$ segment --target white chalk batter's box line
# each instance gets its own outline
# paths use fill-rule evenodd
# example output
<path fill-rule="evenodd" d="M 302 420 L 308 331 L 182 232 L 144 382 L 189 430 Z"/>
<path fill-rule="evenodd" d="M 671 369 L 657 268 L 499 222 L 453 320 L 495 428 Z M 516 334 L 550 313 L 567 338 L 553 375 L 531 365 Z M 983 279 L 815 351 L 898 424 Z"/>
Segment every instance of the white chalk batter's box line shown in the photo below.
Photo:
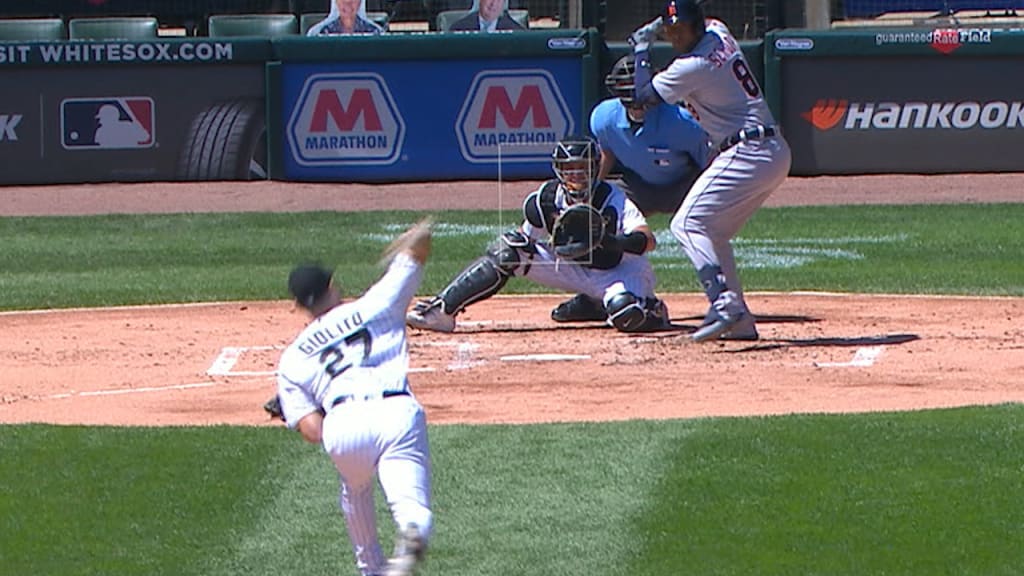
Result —
<path fill-rule="evenodd" d="M 207 381 L 173 385 L 61 393 L 33 398 L 40 400 L 53 400 L 84 397 L 114 396 L 132 394 L 187 390 L 212 387 L 223 385 L 222 381 Z M 212 375 L 225 376 L 273 376 L 275 372 L 241 371 L 232 372 L 230 369 L 245 350 L 282 350 L 282 346 L 251 346 L 249 347 L 225 347 L 211 368 L 217 367 L 220 372 Z M 484 364 L 487 360 L 473 360 L 472 353 L 480 346 L 471 342 L 424 342 L 413 346 L 455 348 L 455 360 L 448 365 L 448 370 L 461 370 Z M 848 362 L 813 363 L 818 368 L 871 367 L 881 355 L 884 348 L 880 346 L 858 348 L 852 360 Z M 591 359 L 590 355 L 553 354 L 501 355 L 500 362 L 517 362 L 575 361 Z M 409 372 L 425 372 L 434 371 L 432 367 L 412 368 Z"/>
<path fill-rule="evenodd" d="M 283 350 L 285 346 L 228 346 L 223 348 L 205 373 L 210 376 L 227 377 L 267 377 L 276 375 L 276 371 L 257 371 L 237 370 L 233 369 L 245 352 L 252 351 L 276 351 Z M 481 345 L 468 341 L 436 341 L 434 342 L 415 342 L 410 344 L 411 348 L 423 347 L 432 348 L 453 348 L 452 357 L 444 368 L 449 371 L 467 370 L 487 363 L 486 359 L 477 357 L 476 352 Z M 520 355 L 504 355 L 499 357 L 500 362 L 528 362 L 577 361 L 590 359 L 591 355 L 567 354 L 522 354 Z M 438 370 L 435 366 L 409 367 L 409 373 L 432 372 Z"/>

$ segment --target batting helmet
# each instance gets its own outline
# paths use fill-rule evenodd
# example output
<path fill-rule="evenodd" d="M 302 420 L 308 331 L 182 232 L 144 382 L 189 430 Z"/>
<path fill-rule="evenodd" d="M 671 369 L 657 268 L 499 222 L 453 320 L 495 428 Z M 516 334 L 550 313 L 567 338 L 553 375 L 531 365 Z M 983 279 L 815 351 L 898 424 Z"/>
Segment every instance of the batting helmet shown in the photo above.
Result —
<path fill-rule="evenodd" d="M 673 25 L 684 22 L 694 24 L 699 24 L 703 25 L 705 18 L 702 8 L 697 0 L 669 0 L 666 4 L 662 12 L 661 16 L 665 25 Z"/>
<path fill-rule="evenodd" d="M 571 203 L 590 203 L 592 191 L 598 180 L 600 155 L 598 143 L 592 138 L 584 136 L 568 136 L 557 143 L 552 153 L 552 164 L 554 172 L 566 191 Z"/>
<path fill-rule="evenodd" d="M 630 54 L 619 59 L 613 66 L 611 70 L 605 78 L 605 84 L 610 93 L 621 101 L 626 107 L 630 107 L 634 100 L 635 90 L 635 57 Z"/>

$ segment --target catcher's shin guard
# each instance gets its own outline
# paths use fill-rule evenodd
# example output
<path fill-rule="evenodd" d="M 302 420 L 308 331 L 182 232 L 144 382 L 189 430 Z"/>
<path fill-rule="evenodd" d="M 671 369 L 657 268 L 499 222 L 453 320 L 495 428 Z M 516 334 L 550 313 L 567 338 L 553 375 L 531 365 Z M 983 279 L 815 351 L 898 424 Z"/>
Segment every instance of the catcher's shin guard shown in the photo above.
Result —
<path fill-rule="evenodd" d="M 612 297 L 607 304 L 608 322 L 620 332 L 648 332 L 660 330 L 668 326 L 669 320 L 666 306 L 662 301 L 656 298 L 641 299 L 629 292 L 623 292 Z"/>

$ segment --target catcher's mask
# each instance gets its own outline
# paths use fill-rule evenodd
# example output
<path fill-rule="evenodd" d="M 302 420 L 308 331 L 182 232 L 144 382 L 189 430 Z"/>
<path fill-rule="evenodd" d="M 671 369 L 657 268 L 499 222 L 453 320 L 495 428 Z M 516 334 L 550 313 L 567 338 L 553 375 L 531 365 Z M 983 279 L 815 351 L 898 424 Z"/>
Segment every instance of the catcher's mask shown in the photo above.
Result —
<path fill-rule="evenodd" d="M 588 137 L 571 137 L 558 142 L 552 154 L 552 163 L 555 174 L 565 190 L 571 204 L 586 203 L 590 202 L 593 189 L 597 183 L 599 171 L 599 149 L 596 141 Z"/>

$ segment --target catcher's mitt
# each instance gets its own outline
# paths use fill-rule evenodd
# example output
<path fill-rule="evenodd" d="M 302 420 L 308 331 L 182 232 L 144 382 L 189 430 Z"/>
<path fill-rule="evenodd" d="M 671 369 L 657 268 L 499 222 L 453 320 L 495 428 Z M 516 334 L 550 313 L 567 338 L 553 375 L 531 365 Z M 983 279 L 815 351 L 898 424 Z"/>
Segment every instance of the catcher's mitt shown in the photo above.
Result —
<path fill-rule="evenodd" d="M 598 210 L 589 204 L 576 204 L 571 206 L 559 215 L 552 226 L 551 237 L 556 256 L 568 259 L 581 259 L 587 257 L 600 246 L 605 233 L 605 220 Z"/>

